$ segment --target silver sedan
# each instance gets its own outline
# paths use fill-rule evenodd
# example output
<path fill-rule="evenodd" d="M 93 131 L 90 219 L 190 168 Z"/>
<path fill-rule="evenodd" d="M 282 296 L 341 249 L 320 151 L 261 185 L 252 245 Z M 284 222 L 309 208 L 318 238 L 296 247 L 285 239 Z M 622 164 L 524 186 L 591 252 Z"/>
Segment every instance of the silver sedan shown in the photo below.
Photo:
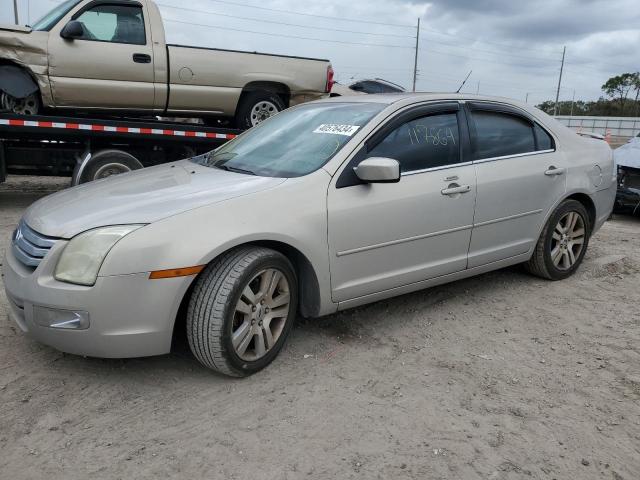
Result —
<path fill-rule="evenodd" d="M 582 261 L 591 235 L 604 223 L 611 211 L 615 194 L 615 174 L 610 147 L 601 140 L 582 138 L 538 110 L 507 99 L 450 94 L 410 94 L 329 99 L 286 110 L 207 155 L 116 176 L 63 191 L 36 202 L 25 214 L 16 230 L 3 267 L 11 314 L 22 330 L 42 342 L 69 353 L 103 357 L 132 357 L 169 353 L 174 332 L 185 329 L 193 353 L 202 364 L 226 375 L 245 376 L 266 367 L 281 350 L 296 316 L 315 317 L 519 263 L 534 274 L 553 281 L 572 276 Z"/>

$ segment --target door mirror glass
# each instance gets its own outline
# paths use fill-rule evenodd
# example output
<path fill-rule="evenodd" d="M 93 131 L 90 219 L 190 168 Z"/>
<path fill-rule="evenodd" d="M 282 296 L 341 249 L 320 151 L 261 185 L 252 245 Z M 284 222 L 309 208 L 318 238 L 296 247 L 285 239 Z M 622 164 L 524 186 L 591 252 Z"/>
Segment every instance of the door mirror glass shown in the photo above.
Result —
<path fill-rule="evenodd" d="M 71 20 L 73 21 L 68 22 L 62 30 L 60 34 L 62 38 L 72 40 L 76 38 L 81 38 L 84 34 L 84 29 L 81 22 L 75 20 Z"/>
<path fill-rule="evenodd" d="M 369 183 L 395 183 L 400 181 L 400 165 L 398 161 L 390 158 L 378 157 L 372 157 L 361 161 L 354 170 L 358 178 L 363 181 Z"/>

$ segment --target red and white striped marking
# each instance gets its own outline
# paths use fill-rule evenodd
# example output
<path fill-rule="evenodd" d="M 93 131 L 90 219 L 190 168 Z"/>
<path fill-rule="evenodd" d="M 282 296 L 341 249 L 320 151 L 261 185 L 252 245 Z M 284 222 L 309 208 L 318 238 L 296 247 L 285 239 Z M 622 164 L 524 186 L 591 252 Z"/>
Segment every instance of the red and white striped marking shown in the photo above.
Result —
<path fill-rule="evenodd" d="M 14 119 L 0 119 L 0 125 L 19 126 L 41 128 L 54 128 L 74 130 L 79 130 L 96 131 L 150 135 L 177 136 L 205 138 L 226 139 L 228 140 L 233 138 L 237 135 L 231 134 L 217 133 L 198 131 L 146 128 L 113 126 L 96 124 L 89 124 L 58 122 L 22 120 Z"/>

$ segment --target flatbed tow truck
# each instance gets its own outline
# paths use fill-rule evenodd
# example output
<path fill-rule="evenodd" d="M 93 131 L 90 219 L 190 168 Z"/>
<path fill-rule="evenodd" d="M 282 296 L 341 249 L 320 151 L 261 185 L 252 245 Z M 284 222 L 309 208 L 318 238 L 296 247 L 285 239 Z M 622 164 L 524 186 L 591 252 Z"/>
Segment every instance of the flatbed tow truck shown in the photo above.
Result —
<path fill-rule="evenodd" d="M 106 119 L 78 117 L 42 116 L 21 116 L 0 112 L 0 183 L 4 182 L 7 174 L 70 176 L 74 185 L 145 167 L 191 157 L 211 150 L 238 135 L 241 131 L 188 123 L 168 122 L 151 119 Z"/>

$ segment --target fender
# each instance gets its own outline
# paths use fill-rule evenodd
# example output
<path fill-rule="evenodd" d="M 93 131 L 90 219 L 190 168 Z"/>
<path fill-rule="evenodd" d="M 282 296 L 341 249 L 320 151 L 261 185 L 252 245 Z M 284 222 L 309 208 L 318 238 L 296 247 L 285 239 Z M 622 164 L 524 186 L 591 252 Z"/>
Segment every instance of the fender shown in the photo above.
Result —
<path fill-rule="evenodd" d="M 38 86 L 36 83 L 26 71 L 18 67 L 11 65 L 0 65 L 0 91 L 3 91 L 11 96 L 19 99 L 27 97 L 38 90 Z"/>

